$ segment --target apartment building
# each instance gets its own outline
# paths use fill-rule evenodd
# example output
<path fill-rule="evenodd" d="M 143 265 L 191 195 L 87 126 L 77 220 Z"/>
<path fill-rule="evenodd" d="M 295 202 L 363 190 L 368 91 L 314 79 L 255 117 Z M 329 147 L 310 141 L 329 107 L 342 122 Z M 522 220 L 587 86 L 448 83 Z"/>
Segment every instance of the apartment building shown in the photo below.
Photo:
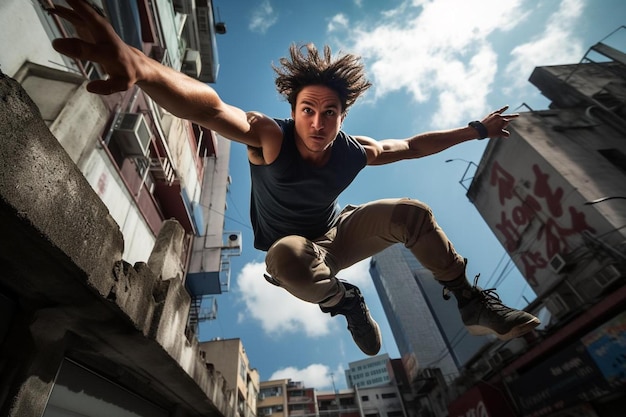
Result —
<path fill-rule="evenodd" d="M 287 389 L 287 385 L 291 381 L 287 379 L 281 379 L 283 380 L 261 381 L 260 386 L 259 395 L 257 405 L 257 415 L 260 417 L 266 416 L 281 417 L 288 417 Z"/>
<path fill-rule="evenodd" d="M 51 39 L 74 36 L 72 26 L 45 11 L 51 1 L 4 0 L 0 17 L 0 85 L 2 92 L 0 195 L 3 231 L 1 260 L 7 272 L 0 277 L 0 350 L 3 360 L 0 366 L 0 414 L 11 416 L 77 413 L 88 416 L 100 411 L 115 415 L 131 410 L 137 415 L 253 415 L 254 403 L 240 398 L 241 386 L 235 389 L 205 361 L 197 339 L 197 322 L 216 316 L 216 295 L 228 290 L 229 258 L 242 250 L 239 232 L 222 230 L 228 179 L 229 142 L 205 129 L 172 116 L 137 88 L 107 96 L 96 96 L 84 90 L 87 82 L 104 76 L 99 66 L 58 55 L 50 46 Z M 225 25 L 214 20 L 211 1 L 171 0 L 146 1 L 97 0 L 92 3 L 106 15 L 122 38 L 154 59 L 206 82 L 215 82 L 219 68 L 216 34 L 225 32 Z"/>
<path fill-rule="evenodd" d="M 209 341 L 200 343 L 199 348 L 203 353 L 207 366 L 213 371 L 220 373 L 222 377 L 226 380 L 227 386 L 234 391 L 233 394 L 236 399 L 236 405 L 238 417 L 257 417 L 257 400 L 259 395 L 260 389 L 259 373 L 256 369 L 251 367 L 244 347 L 240 338 L 234 339 L 216 339 Z"/>

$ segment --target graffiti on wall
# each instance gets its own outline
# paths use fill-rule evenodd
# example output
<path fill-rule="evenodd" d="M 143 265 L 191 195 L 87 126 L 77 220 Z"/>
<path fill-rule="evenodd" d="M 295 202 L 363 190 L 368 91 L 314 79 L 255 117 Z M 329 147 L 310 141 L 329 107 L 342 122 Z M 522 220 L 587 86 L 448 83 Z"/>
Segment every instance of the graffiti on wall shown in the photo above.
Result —
<path fill-rule="evenodd" d="M 531 182 L 526 193 L 522 194 L 518 191 L 516 178 L 496 161 L 493 166 L 490 178 L 490 186 L 495 187 L 501 209 L 499 219 L 495 226 L 504 238 L 504 246 L 509 253 L 519 253 L 522 266 L 522 272 L 530 285 L 534 287 L 538 286 L 537 275 L 538 271 L 546 268 L 550 259 L 557 254 L 568 253 L 571 249 L 568 243 L 568 237 L 587 231 L 595 234 L 595 230 L 588 224 L 583 213 L 573 206 L 568 206 L 563 203 L 564 189 L 550 184 L 550 176 L 537 164 L 532 164 L 532 174 L 534 178 Z M 526 249 L 520 251 L 523 232 L 535 221 L 540 222 L 535 236 L 525 237 L 533 239 L 536 243 Z"/>

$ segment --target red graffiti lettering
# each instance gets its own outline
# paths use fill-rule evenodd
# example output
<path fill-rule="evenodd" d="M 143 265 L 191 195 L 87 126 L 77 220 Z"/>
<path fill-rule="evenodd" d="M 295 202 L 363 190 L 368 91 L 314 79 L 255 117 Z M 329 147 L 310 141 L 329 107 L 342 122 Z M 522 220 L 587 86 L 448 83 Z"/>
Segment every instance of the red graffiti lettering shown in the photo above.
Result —
<path fill-rule="evenodd" d="M 529 223 L 532 219 L 537 213 L 541 212 L 541 205 L 535 198 L 531 196 L 527 196 L 524 200 L 521 205 L 513 208 L 512 215 L 514 223 L 519 226 L 523 226 Z"/>
<path fill-rule="evenodd" d="M 526 232 L 533 219 L 538 218 L 541 223 L 536 234 L 536 240 L 543 245 L 543 250 L 535 250 L 523 252 L 520 257 L 525 277 L 532 286 L 538 285 L 536 277 L 536 270 L 547 268 L 549 259 L 560 253 L 565 253 L 569 251 L 568 237 L 579 234 L 584 231 L 595 233 L 595 229 L 588 224 L 583 213 L 572 206 L 563 206 L 564 189 L 560 187 L 554 187 L 549 184 L 550 175 L 544 172 L 537 163 L 532 168 L 535 180 L 531 195 L 521 196 L 516 190 L 516 179 L 505 169 L 498 162 L 494 162 L 490 178 L 490 185 L 496 187 L 499 201 L 503 208 L 507 203 L 509 207 L 500 213 L 500 222 L 494 226 L 504 237 L 504 247 L 510 252 L 518 250 L 521 244 L 522 234 Z M 511 201 L 516 201 L 519 203 L 511 208 Z"/>
<path fill-rule="evenodd" d="M 539 166 L 535 164 L 532 168 L 536 178 L 534 190 L 536 196 L 545 198 L 550 214 L 559 218 L 563 213 L 563 209 L 561 204 L 561 200 L 563 196 L 563 190 L 560 186 L 553 191 L 548 183 L 549 175 L 542 172 Z"/>
<path fill-rule="evenodd" d="M 504 236 L 504 245 L 507 251 L 511 252 L 516 250 L 519 245 L 520 235 L 512 221 L 508 219 L 504 210 L 501 214 L 501 222 L 495 225 L 496 229 L 500 231 Z"/>
<path fill-rule="evenodd" d="M 496 160 L 493 166 L 490 178 L 490 184 L 497 187 L 500 204 L 504 206 L 505 200 L 509 200 L 513 198 L 514 194 L 514 189 L 515 181 L 514 177 L 500 166 Z"/>
<path fill-rule="evenodd" d="M 533 252 L 525 252 L 521 254 L 520 259 L 524 265 L 525 277 L 528 283 L 532 286 L 537 286 L 538 284 L 535 275 L 536 269 L 542 269 L 546 267 L 548 263 L 544 257 L 542 256 L 540 252 L 537 251 Z"/>

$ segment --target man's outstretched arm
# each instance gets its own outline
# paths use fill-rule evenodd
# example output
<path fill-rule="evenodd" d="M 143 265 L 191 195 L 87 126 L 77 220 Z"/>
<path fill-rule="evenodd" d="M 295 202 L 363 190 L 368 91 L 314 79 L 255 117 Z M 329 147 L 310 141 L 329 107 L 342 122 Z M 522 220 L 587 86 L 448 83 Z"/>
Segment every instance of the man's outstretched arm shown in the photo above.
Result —
<path fill-rule="evenodd" d="M 368 158 L 368 165 L 382 165 L 402 160 L 419 158 L 440 152 L 448 148 L 463 142 L 483 137 L 508 137 L 509 133 L 506 129 L 510 121 L 518 117 L 518 114 L 503 114 L 509 107 L 505 106 L 490 113 L 482 119 L 480 123 L 485 129 L 484 133 L 479 124 L 478 128 L 468 126 L 449 130 L 436 131 L 424 133 L 405 139 L 387 139 L 379 141 L 363 136 L 356 136 L 357 140 L 365 147 Z"/>
<path fill-rule="evenodd" d="M 93 61 L 101 65 L 109 79 L 91 81 L 87 86 L 88 91 L 98 94 L 105 95 L 127 90 L 136 84 L 161 106 L 179 118 L 190 120 L 217 132 L 227 137 L 255 147 L 262 147 L 262 142 L 257 129 L 252 129 L 247 114 L 242 110 L 223 102 L 213 88 L 173 69 L 163 65 L 148 57 L 140 51 L 124 43 L 106 19 L 84 0 L 66 0 L 72 9 L 57 5 L 49 11 L 73 23 L 80 38 L 58 39 L 53 41 L 53 48 L 63 54 L 77 59 Z"/>

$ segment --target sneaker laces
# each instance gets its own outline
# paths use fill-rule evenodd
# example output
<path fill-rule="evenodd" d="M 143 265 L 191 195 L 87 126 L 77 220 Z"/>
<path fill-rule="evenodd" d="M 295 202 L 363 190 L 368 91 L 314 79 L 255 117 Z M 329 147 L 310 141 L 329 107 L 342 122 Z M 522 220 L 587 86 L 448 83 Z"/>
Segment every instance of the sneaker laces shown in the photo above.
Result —
<path fill-rule="evenodd" d="M 487 291 L 492 293 L 499 299 L 498 295 L 495 292 L 495 288 L 484 290 L 480 289 L 477 285 L 478 280 L 480 276 L 479 272 L 475 277 L 473 286 L 471 287 L 474 291 L 475 290 L 483 292 Z M 451 297 L 450 293 L 453 291 L 446 285 L 444 285 L 442 289 L 442 296 L 444 300 L 449 300 Z"/>
<path fill-rule="evenodd" d="M 359 334 L 369 331 L 370 322 L 369 324 L 367 308 L 363 299 L 357 296 L 357 300 L 353 301 L 357 303 L 350 308 L 346 309 L 344 314 L 347 318 L 348 328 L 351 332 Z"/>
<path fill-rule="evenodd" d="M 477 291 L 478 296 L 480 300 L 485 306 L 487 308 L 493 311 L 499 310 L 502 311 L 508 311 L 512 310 L 512 309 L 504 305 L 500 297 L 496 292 L 496 288 L 482 289 L 477 285 L 480 274 L 477 274 L 474 279 L 474 283 L 472 288 Z"/>
<path fill-rule="evenodd" d="M 488 308 L 492 310 L 510 310 L 510 308 L 506 307 L 503 303 L 496 291 L 496 288 L 481 289 L 478 285 L 478 281 L 480 276 L 479 272 L 474 278 L 473 284 L 471 288 L 477 295 L 481 302 Z M 449 300 L 451 297 L 450 293 L 452 292 L 449 287 L 445 286 L 442 289 L 442 296 L 445 300 Z"/>
<path fill-rule="evenodd" d="M 368 332 L 370 325 L 367 308 L 364 299 L 359 291 L 354 288 L 346 288 L 344 303 L 338 310 L 331 312 L 331 315 L 341 314 L 345 316 L 347 320 L 349 330 L 354 334 L 364 334 Z"/>

